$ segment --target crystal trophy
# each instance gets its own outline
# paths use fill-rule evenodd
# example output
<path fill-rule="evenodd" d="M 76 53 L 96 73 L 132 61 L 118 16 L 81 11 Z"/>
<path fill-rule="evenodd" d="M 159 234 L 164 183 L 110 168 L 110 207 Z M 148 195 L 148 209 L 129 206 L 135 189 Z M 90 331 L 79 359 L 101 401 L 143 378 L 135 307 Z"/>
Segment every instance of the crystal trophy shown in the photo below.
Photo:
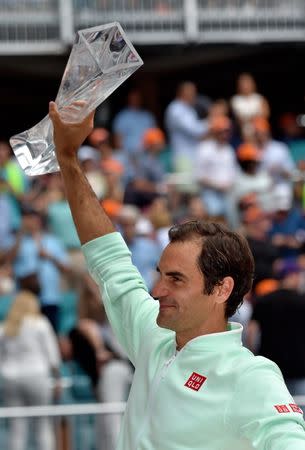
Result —
<path fill-rule="evenodd" d="M 66 66 L 57 96 L 55 101 L 62 119 L 67 122 L 74 123 L 80 122 L 115 90 L 134 72 L 141 66 L 143 62 L 118 22 L 111 23 L 78 31 Z M 59 171 L 59 166 L 56 158 L 53 140 L 53 126 L 48 114 L 35 126 L 10 138 L 10 144 L 21 167 L 27 175 L 34 176 Z"/>

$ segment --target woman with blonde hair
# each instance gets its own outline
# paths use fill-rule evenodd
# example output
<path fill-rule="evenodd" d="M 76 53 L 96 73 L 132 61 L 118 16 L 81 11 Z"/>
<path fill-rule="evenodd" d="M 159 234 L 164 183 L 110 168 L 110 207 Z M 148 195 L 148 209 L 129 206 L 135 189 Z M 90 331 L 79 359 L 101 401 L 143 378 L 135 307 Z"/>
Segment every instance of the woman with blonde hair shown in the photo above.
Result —
<path fill-rule="evenodd" d="M 46 405 L 52 403 L 51 375 L 58 378 L 60 359 L 58 347 L 55 335 L 51 326 L 47 319 L 41 315 L 38 298 L 29 291 L 20 291 L 16 296 L 5 320 L 0 326 L 0 373 L 4 396 L 5 406 L 31 406 Z M 55 450 L 55 438 L 50 421 L 45 417 L 35 419 L 35 435 L 37 443 L 37 448 L 45 450 Z M 27 448 L 27 422 L 25 418 L 11 419 L 9 450 L 22 450 Z"/>

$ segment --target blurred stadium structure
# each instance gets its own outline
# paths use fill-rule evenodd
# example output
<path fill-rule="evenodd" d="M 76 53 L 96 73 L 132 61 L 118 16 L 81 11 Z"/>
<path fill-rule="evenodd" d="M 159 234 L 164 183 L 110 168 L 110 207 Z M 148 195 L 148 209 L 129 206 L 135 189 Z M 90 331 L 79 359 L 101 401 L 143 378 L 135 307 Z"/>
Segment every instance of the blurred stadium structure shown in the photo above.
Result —
<path fill-rule="evenodd" d="M 56 438 L 56 448 L 64 450 L 68 449 L 79 450 L 91 450 L 96 449 L 96 442 L 100 442 L 102 438 L 100 429 L 101 427 L 101 418 L 110 415 L 122 415 L 125 409 L 125 403 L 87 403 L 83 404 L 58 405 L 50 406 L 16 407 L 4 408 L 0 408 L 0 441 L 4 448 L 9 448 L 8 442 L 9 436 L 8 432 L 11 420 L 22 419 L 26 418 L 32 427 L 34 418 L 48 417 L 51 421 Z M 32 450 L 36 449 L 33 434 L 29 439 L 27 449 Z"/>
<path fill-rule="evenodd" d="M 0 0 L 0 55 L 53 54 L 65 53 L 66 49 L 73 42 L 75 30 L 113 21 L 119 21 L 135 44 L 181 44 L 193 42 L 200 43 L 222 43 L 303 41 L 305 37 L 305 0 L 135 0 Z"/>

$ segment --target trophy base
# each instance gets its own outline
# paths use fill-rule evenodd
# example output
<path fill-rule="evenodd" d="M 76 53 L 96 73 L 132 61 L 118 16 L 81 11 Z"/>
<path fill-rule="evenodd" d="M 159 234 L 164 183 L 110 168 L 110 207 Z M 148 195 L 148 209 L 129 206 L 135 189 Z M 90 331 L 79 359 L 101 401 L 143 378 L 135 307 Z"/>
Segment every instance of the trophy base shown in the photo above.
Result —
<path fill-rule="evenodd" d="M 16 157 L 21 167 L 28 176 L 36 176 L 59 171 L 59 166 L 57 161 L 52 137 L 53 129 L 49 116 L 46 116 L 42 121 L 32 128 L 10 138 L 10 143 L 14 151 Z"/>

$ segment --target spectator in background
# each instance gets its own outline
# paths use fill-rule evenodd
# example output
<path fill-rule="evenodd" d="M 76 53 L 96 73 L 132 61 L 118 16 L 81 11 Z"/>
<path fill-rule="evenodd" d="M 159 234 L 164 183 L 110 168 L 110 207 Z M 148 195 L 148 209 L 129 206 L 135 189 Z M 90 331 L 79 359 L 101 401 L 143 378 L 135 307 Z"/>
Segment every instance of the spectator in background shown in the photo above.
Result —
<path fill-rule="evenodd" d="M 224 99 L 220 98 L 220 99 L 215 100 L 210 106 L 208 114 L 209 119 L 214 119 L 212 118 L 220 116 L 224 116 L 228 117 L 229 115 L 230 110 L 229 103 Z"/>
<path fill-rule="evenodd" d="M 124 169 L 121 180 L 124 187 L 134 176 L 135 171 L 134 168 L 134 161 L 138 154 L 131 155 L 122 148 L 113 148 L 111 141 L 112 141 L 111 136 L 108 130 L 104 128 L 95 128 L 89 136 L 87 141 L 96 149 L 97 149 L 100 155 L 100 163 L 102 164 L 109 160 L 115 160 L 121 163 Z"/>
<path fill-rule="evenodd" d="M 173 224 L 173 219 L 170 211 L 168 207 L 167 200 L 165 197 L 157 197 L 150 206 L 148 210 L 147 215 L 154 228 L 154 233 L 156 241 L 161 249 L 162 250 L 168 245 L 169 241 L 168 231 Z"/>
<path fill-rule="evenodd" d="M 285 184 L 292 190 L 292 177 L 296 169 L 296 167 L 289 150 L 286 144 L 272 139 L 270 125 L 266 119 L 262 118 L 255 118 L 251 124 L 253 127 L 253 135 L 254 143 L 261 152 L 261 167 L 269 173 L 272 178 L 274 185 Z"/>
<path fill-rule="evenodd" d="M 4 402 L 6 406 L 30 406 L 47 405 L 51 403 L 53 395 L 51 387 L 51 377 L 55 377 L 56 381 L 55 390 L 55 397 L 59 396 L 59 386 L 58 381 L 60 360 L 58 347 L 54 333 L 48 321 L 40 314 L 38 298 L 32 293 L 25 291 L 21 291 L 16 296 L 5 321 L 0 325 L 0 370 L 3 386 Z M 28 448 L 27 441 L 27 419 L 23 418 L 10 419 L 9 450 L 24 450 Z M 50 419 L 46 417 L 35 418 L 35 424 L 38 449 L 49 450 L 55 450 L 55 438 Z"/>
<path fill-rule="evenodd" d="M 90 146 L 81 146 L 78 152 L 78 158 L 81 162 L 81 164 L 87 179 L 93 190 L 100 200 L 105 194 L 106 187 L 106 183 L 100 169 L 100 154 L 97 150 Z"/>
<path fill-rule="evenodd" d="M 169 141 L 172 153 L 173 168 L 175 172 L 181 172 L 186 174 L 190 183 L 192 183 L 193 165 L 196 150 L 199 143 L 206 135 L 208 130 L 208 126 L 207 121 L 199 118 L 194 107 L 197 96 L 197 89 L 194 83 L 188 82 L 183 82 L 178 87 L 176 97 L 168 106 L 165 112 L 165 123 L 169 136 Z"/>
<path fill-rule="evenodd" d="M 255 193 L 258 206 L 267 211 L 271 207 L 272 180 L 267 171 L 260 169 L 260 161 L 261 155 L 259 150 L 256 146 L 246 143 L 239 146 L 236 153 L 241 170 L 237 174 L 234 184 L 231 191 L 230 200 L 230 223 L 231 227 L 236 228 L 240 225 L 241 221 L 240 212 L 240 205 L 244 198 L 250 194 Z"/>
<path fill-rule="evenodd" d="M 270 234 L 273 244 L 277 246 L 281 257 L 296 257 L 303 251 L 305 242 L 305 220 L 303 212 L 298 208 L 293 205 L 293 196 L 290 188 L 286 185 L 277 185 L 272 192 L 272 226 L 270 232 Z"/>
<path fill-rule="evenodd" d="M 122 207 L 123 206 L 121 202 L 110 198 L 108 200 L 107 198 L 101 201 L 101 205 L 106 212 L 107 210 L 107 214 L 110 218 L 112 222 L 116 225 L 120 211 Z"/>
<path fill-rule="evenodd" d="M 67 202 L 61 176 L 58 172 L 51 174 L 51 182 L 52 190 L 57 192 L 55 195 L 45 203 L 45 210 L 47 222 L 47 229 L 59 239 L 67 250 L 73 250 L 80 249 L 80 242 L 75 227 L 68 202 Z"/>
<path fill-rule="evenodd" d="M 113 154 L 113 150 L 111 145 L 110 144 L 110 135 L 109 131 L 105 128 L 102 128 L 98 127 L 93 129 L 93 130 L 90 134 L 87 139 L 89 143 L 89 145 L 96 149 L 100 154 L 100 156 L 99 154 L 101 160 L 112 158 Z"/>
<path fill-rule="evenodd" d="M 196 154 L 194 171 L 201 190 L 202 200 L 206 207 L 209 216 L 214 218 L 221 217 L 228 218 L 228 195 L 234 183 L 237 174 L 238 166 L 234 150 L 229 143 L 231 123 L 228 117 L 224 116 L 216 116 L 211 119 L 210 124 L 211 138 L 203 141 L 199 145 Z"/>
<path fill-rule="evenodd" d="M 124 188 L 122 179 L 124 174 L 124 168 L 122 164 L 118 160 L 114 159 L 108 159 L 101 162 L 101 170 L 105 180 L 105 190 L 104 199 L 110 199 L 121 203 L 123 201 L 124 193 Z"/>
<path fill-rule="evenodd" d="M 24 197 L 22 204 L 30 205 L 38 211 L 44 214 L 46 213 L 49 203 L 56 201 L 62 196 L 58 188 L 58 184 L 55 177 L 55 173 L 48 173 L 35 177 L 31 177 L 31 185 L 29 190 Z"/>
<path fill-rule="evenodd" d="M 162 250 L 149 234 L 149 233 L 153 234 L 153 229 L 151 224 L 151 229 L 145 229 L 145 233 L 138 227 L 141 217 L 139 210 L 134 205 L 124 205 L 119 212 L 118 221 L 119 229 L 129 249 L 132 253 L 132 260 L 134 264 L 138 269 L 145 281 L 147 287 L 149 292 L 153 288 L 156 274 L 155 270 Z"/>
<path fill-rule="evenodd" d="M 106 161 L 110 159 L 116 159 L 120 160 L 121 154 L 122 152 L 124 156 L 128 156 L 125 152 L 121 151 L 113 147 L 112 143 L 112 139 L 110 133 L 106 128 L 102 128 L 98 127 L 93 129 L 92 133 L 88 137 L 89 145 L 93 147 L 97 151 L 98 155 L 98 161 L 102 162 Z"/>
<path fill-rule="evenodd" d="M 138 164 L 138 175 L 142 174 L 148 181 L 157 185 L 163 182 L 164 176 L 165 175 L 163 166 L 159 158 L 160 154 L 164 148 L 166 143 L 165 138 L 163 131 L 159 128 L 151 128 L 146 131 L 143 136 L 143 152 L 139 155 Z"/>
<path fill-rule="evenodd" d="M 304 326 L 305 314 L 305 295 L 299 293 L 300 282 L 301 280 L 300 268 L 296 262 L 289 260 L 284 260 L 279 270 L 280 282 L 278 289 L 262 297 L 257 299 L 248 329 L 248 341 L 250 349 L 265 357 L 270 359 L 277 363 L 281 370 L 285 379 L 286 384 L 292 395 L 305 394 L 305 355 L 302 343 L 305 337 L 305 330 Z M 260 334 L 260 341 L 258 349 L 254 347 L 258 334 Z"/>
<path fill-rule="evenodd" d="M 69 270 L 61 274 L 62 286 L 63 290 L 72 290 L 79 294 L 81 279 L 80 277 L 86 270 L 84 258 L 80 246 L 80 242 L 75 227 L 68 202 L 67 202 L 62 180 L 60 173 L 52 173 L 50 177 L 49 189 L 53 190 L 53 194 L 45 204 L 46 226 L 49 231 L 60 241 L 68 255 L 68 262 Z"/>
<path fill-rule="evenodd" d="M 261 117 L 268 118 L 270 114 L 269 106 L 267 100 L 262 95 L 258 93 L 255 81 L 252 75 L 248 73 L 243 73 L 238 76 L 237 83 L 237 93 L 231 98 L 231 107 L 234 115 L 242 129 L 251 120 L 256 117 Z"/>
<path fill-rule="evenodd" d="M 2 198 L 2 208 L 9 208 L 9 222 L 11 229 L 19 229 L 21 217 L 20 208 L 20 203 L 27 189 L 27 180 L 23 172 L 17 162 L 12 157 L 11 159 L 12 153 L 9 144 L 5 141 L 0 141 L 0 195 Z M 5 201 L 8 206 L 3 206 Z M 1 214 L 2 220 L 5 220 Z"/>
<path fill-rule="evenodd" d="M 276 274 L 274 272 L 274 277 L 272 278 L 267 278 L 259 282 L 255 287 L 255 289 L 253 293 L 253 298 L 255 299 L 259 297 L 261 297 L 275 291 L 279 286 L 279 280 L 275 278 Z"/>
<path fill-rule="evenodd" d="M 230 318 L 231 322 L 236 322 L 241 324 L 243 328 L 242 333 L 242 342 L 245 347 L 248 345 L 246 345 L 247 339 L 247 330 L 248 326 L 252 313 L 252 307 L 251 294 L 249 293 L 243 298 L 243 302 L 235 312 Z"/>
<path fill-rule="evenodd" d="M 242 220 L 244 229 L 244 233 L 254 258 L 255 266 L 255 271 L 253 283 L 254 291 L 258 283 L 265 279 L 272 279 L 274 276 L 274 265 L 276 261 L 280 256 L 279 250 L 277 246 L 273 245 L 269 233 L 272 223 L 267 213 L 257 206 L 251 206 L 245 210 L 242 216 Z"/>
<path fill-rule="evenodd" d="M 205 205 L 202 201 L 201 197 L 197 195 L 193 195 L 188 198 L 188 199 L 186 203 L 186 208 L 185 215 L 180 222 L 193 221 L 191 220 L 208 221 L 210 219 Z"/>
<path fill-rule="evenodd" d="M 305 143 L 304 128 L 299 125 L 298 116 L 294 113 L 290 113 L 288 112 L 281 115 L 279 121 L 279 126 L 281 133 L 281 139 L 289 148 L 291 156 L 298 168 L 304 171 L 305 149 Z"/>
<path fill-rule="evenodd" d="M 165 174 L 163 165 L 159 158 L 160 152 L 164 149 L 165 143 L 165 136 L 161 129 L 157 128 L 151 128 L 146 131 L 143 136 L 143 151 L 138 156 L 135 165 L 135 176 L 126 187 L 125 198 L 125 203 L 134 204 L 140 208 L 147 207 L 160 193 L 164 192 L 165 186 L 163 182 Z"/>
<path fill-rule="evenodd" d="M 66 200 L 65 193 L 60 173 L 51 173 L 35 178 L 35 186 L 31 191 L 27 198 L 31 198 L 31 202 L 26 203 L 32 205 L 34 209 L 44 217 L 44 224 L 49 231 L 61 242 L 68 255 L 68 264 L 70 271 L 61 273 L 62 289 L 72 289 L 79 290 L 79 286 L 80 280 L 79 275 L 85 271 L 85 262 L 80 247 L 80 243 L 71 214 L 70 208 Z"/>
<path fill-rule="evenodd" d="M 34 181 L 34 185 L 30 192 L 27 196 L 25 204 L 31 204 L 35 209 L 43 214 L 47 213 L 48 206 L 54 202 L 56 202 L 62 198 L 62 185 L 60 173 L 56 172 L 57 173 L 50 173 L 42 175 L 33 179 Z"/>
<path fill-rule="evenodd" d="M 12 232 L 11 213 L 10 203 L 9 199 L 6 194 L 2 193 L 0 193 L 0 218 L 1 216 L 0 225 L 0 251 L 5 248 L 6 244 L 6 243 L 11 237 Z M 0 181 L 0 187 L 2 182 L 1 183 L 1 178 Z"/>
<path fill-rule="evenodd" d="M 4 258 L 4 255 L 0 253 L 0 302 L 1 300 L 1 296 L 5 296 L 14 294 L 16 288 L 13 273 L 12 265 L 8 263 L 4 264 L 3 262 Z"/>
<path fill-rule="evenodd" d="M 22 225 L 18 234 L 14 240 L 8 244 L 7 261 L 13 263 L 14 273 L 17 280 L 23 279 L 30 276 L 37 278 L 40 290 L 39 295 L 41 303 L 41 310 L 49 319 L 55 330 L 57 330 L 58 322 L 59 306 L 61 298 L 61 273 L 68 272 L 69 270 L 67 253 L 61 241 L 52 234 L 44 230 L 42 215 L 36 210 L 26 206 L 23 211 Z"/>
<path fill-rule="evenodd" d="M 212 104 L 209 111 L 209 115 L 208 116 L 210 121 L 211 121 L 215 118 L 222 116 L 229 117 L 230 113 L 230 104 L 226 99 L 220 98 L 215 101 Z M 230 137 L 230 141 L 231 145 L 235 148 L 240 144 L 240 138 L 238 133 L 236 133 L 236 126 L 239 125 L 234 122 L 236 121 L 232 121 L 231 124 Z"/>
<path fill-rule="evenodd" d="M 133 89 L 135 90 L 130 91 L 127 98 L 127 104 L 126 108 L 119 112 L 115 117 L 113 121 L 113 128 L 115 144 L 115 148 L 122 149 L 130 154 L 140 151 L 142 147 L 142 141 L 144 132 L 148 129 L 156 127 L 156 122 L 154 116 L 147 110 L 143 109 L 142 105 L 143 103 L 142 96 L 139 90 Z"/>
<path fill-rule="evenodd" d="M 199 94 L 196 99 L 194 105 L 194 107 L 196 111 L 199 118 L 204 119 L 208 117 L 212 103 L 211 99 L 207 96 Z"/>
<path fill-rule="evenodd" d="M 281 133 L 281 140 L 288 146 L 292 160 L 293 160 L 296 167 L 293 176 L 295 200 L 304 208 L 305 204 L 304 199 L 305 187 L 304 189 L 305 171 L 305 143 L 304 126 L 302 126 L 302 119 L 305 115 L 298 115 L 294 113 L 288 112 L 281 115 L 279 119 L 279 126 Z"/>

